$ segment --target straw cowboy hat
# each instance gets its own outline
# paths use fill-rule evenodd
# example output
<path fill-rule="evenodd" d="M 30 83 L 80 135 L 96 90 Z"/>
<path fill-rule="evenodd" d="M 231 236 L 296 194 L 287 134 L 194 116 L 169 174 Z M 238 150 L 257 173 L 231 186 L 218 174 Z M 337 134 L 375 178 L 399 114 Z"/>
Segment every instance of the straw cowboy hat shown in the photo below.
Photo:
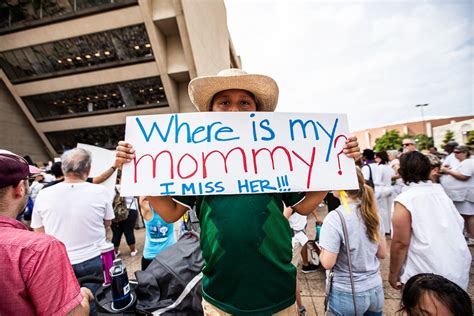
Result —
<path fill-rule="evenodd" d="M 210 103 L 214 95 L 221 91 L 235 89 L 245 90 L 253 93 L 257 100 L 258 106 L 258 111 L 266 111 L 270 112 L 275 110 L 277 104 L 279 91 L 276 82 L 271 78 L 267 76 L 255 74 L 248 74 L 244 71 L 240 69 L 227 69 L 221 71 L 215 76 L 204 76 L 195 78 L 189 83 L 188 92 L 191 100 L 195 107 L 201 112 L 210 110 Z"/>

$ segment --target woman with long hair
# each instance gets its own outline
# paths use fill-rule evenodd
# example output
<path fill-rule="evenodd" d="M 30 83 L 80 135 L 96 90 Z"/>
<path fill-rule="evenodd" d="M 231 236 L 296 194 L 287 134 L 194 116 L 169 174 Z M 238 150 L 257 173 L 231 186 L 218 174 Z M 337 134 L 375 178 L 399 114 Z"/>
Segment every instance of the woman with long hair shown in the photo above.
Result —
<path fill-rule="evenodd" d="M 357 173 L 359 189 L 346 191 L 346 199 L 348 210 L 342 204 L 338 209 L 343 215 L 346 222 L 350 251 L 355 291 L 355 300 L 358 315 L 383 315 L 384 295 L 379 259 L 386 257 L 387 249 L 383 226 L 377 210 L 373 190 L 365 182 L 361 171 L 357 167 Z M 330 212 L 326 217 L 321 229 L 320 244 L 322 251 L 319 259 L 324 268 L 328 270 L 332 269 L 334 275 L 328 301 L 328 311 L 338 315 L 355 315 L 348 263 L 348 255 L 346 249 L 342 222 L 337 212 Z M 333 191 L 335 196 L 342 199 L 339 192 Z"/>

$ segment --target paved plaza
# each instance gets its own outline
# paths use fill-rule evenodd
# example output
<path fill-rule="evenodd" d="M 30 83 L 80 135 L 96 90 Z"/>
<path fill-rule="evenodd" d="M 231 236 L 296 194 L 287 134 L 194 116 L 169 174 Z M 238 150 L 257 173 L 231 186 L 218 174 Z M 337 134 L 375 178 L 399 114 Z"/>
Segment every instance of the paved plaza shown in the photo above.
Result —
<path fill-rule="evenodd" d="M 317 315 L 324 315 L 323 307 L 325 287 L 324 283 L 325 279 L 325 273 L 321 266 L 319 270 L 313 273 L 304 274 L 298 271 L 298 276 L 301 286 L 301 293 L 304 305 L 308 311 L 308 315 L 312 316 Z M 381 268 L 384 285 L 385 299 L 385 315 L 396 315 L 396 311 L 399 309 L 400 293 L 392 288 L 387 281 L 389 268 L 389 256 L 381 261 Z M 123 239 L 120 249 L 122 258 L 127 266 L 129 277 L 134 279 L 134 272 L 140 270 L 141 258 L 145 233 L 144 229 L 135 230 L 135 234 L 137 241 L 137 249 L 139 249 L 139 254 L 134 257 L 130 257 L 130 252 Z M 468 291 L 472 299 L 474 295 L 473 267 L 471 268 L 470 282 Z M 321 207 L 318 211 L 318 217 L 323 218 L 327 214 L 327 210 Z M 314 216 L 308 216 L 308 227 L 314 227 Z M 388 247 L 390 247 L 390 240 L 388 240 Z M 471 254 L 473 254 L 473 247 L 471 247 Z"/>

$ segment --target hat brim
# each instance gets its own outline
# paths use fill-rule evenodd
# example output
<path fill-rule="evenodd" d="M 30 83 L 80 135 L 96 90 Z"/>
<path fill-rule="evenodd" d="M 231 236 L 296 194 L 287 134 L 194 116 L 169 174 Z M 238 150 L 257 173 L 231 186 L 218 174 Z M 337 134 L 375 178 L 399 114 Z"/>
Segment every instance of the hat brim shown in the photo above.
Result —
<path fill-rule="evenodd" d="M 216 93 L 226 90 L 236 89 L 249 91 L 255 95 L 258 103 L 258 111 L 264 111 L 271 112 L 275 110 L 277 104 L 279 91 L 276 82 L 270 77 L 262 75 L 247 75 L 231 76 L 210 76 L 198 77 L 192 80 L 188 87 L 188 91 L 191 101 L 196 108 L 202 112 L 210 110 L 209 106 L 212 98 Z"/>
<path fill-rule="evenodd" d="M 34 175 L 42 173 L 42 170 L 32 165 L 29 165 L 29 171 L 30 175 Z"/>

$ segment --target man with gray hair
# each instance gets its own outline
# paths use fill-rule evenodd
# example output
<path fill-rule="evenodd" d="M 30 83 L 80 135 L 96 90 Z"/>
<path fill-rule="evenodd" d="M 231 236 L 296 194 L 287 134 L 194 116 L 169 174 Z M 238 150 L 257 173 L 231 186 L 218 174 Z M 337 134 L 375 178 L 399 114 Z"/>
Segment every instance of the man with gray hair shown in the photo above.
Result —
<path fill-rule="evenodd" d="M 44 189 L 38 194 L 33 212 L 31 227 L 37 231 L 52 235 L 64 243 L 76 277 L 93 276 L 102 277 L 102 267 L 99 246 L 105 242 L 106 236 L 105 226 L 110 226 L 114 215 L 110 199 L 105 187 L 86 182 L 91 168 L 91 153 L 83 148 L 76 148 L 64 153 L 61 158 L 62 162 L 62 170 L 64 174 L 64 181 L 53 186 Z M 99 287 L 89 286 L 93 292 Z"/>

